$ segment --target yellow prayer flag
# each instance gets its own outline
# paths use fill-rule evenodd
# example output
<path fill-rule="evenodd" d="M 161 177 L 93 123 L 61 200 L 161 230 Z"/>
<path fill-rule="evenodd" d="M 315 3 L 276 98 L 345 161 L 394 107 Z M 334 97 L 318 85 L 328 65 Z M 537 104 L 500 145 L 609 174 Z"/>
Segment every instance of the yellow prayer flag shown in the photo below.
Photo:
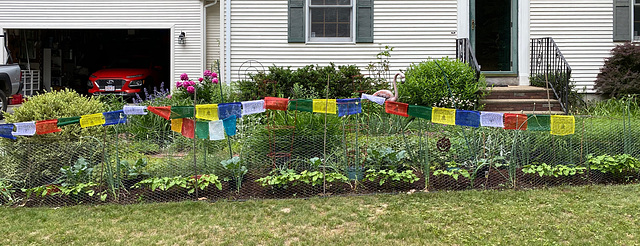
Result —
<path fill-rule="evenodd" d="M 93 126 L 101 125 L 105 124 L 105 119 L 103 113 L 96 113 L 98 114 L 82 115 L 80 119 L 80 126 L 83 128 Z"/>
<path fill-rule="evenodd" d="M 337 114 L 337 108 L 336 99 L 313 99 L 313 112 L 318 113 L 322 113 Z"/>
<path fill-rule="evenodd" d="M 572 116 L 551 115 L 551 121 L 550 119 L 551 129 L 551 134 L 554 135 L 567 135 L 574 134 L 575 130 L 575 118 L 576 117 Z"/>
<path fill-rule="evenodd" d="M 171 130 L 176 132 L 181 133 L 182 131 L 183 118 L 178 118 L 180 119 L 171 119 Z"/>
<path fill-rule="evenodd" d="M 198 119 L 202 119 L 210 121 L 215 121 L 219 120 L 218 111 L 218 105 L 216 104 L 207 104 L 205 105 L 196 105 L 196 118 Z"/>
<path fill-rule="evenodd" d="M 456 110 L 454 109 L 441 108 L 433 107 L 432 110 L 432 117 L 431 119 L 433 123 L 436 123 L 450 125 L 455 125 L 456 114 Z"/>

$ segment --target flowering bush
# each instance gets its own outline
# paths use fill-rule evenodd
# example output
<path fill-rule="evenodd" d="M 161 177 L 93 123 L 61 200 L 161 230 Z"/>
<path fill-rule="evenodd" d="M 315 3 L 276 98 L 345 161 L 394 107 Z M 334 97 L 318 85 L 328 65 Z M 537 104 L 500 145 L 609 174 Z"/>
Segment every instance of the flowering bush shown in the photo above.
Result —
<path fill-rule="evenodd" d="M 195 81 L 191 80 L 187 74 L 183 73 L 180 77 L 181 81 L 177 81 L 176 84 L 177 91 L 172 95 L 178 99 L 189 99 L 193 100 L 197 96 L 197 103 L 218 103 L 216 99 L 219 97 L 219 92 L 217 86 L 219 82 L 217 73 L 213 72 L 209 70 L 203 72 L 202 77 L 200 77 Z"/>

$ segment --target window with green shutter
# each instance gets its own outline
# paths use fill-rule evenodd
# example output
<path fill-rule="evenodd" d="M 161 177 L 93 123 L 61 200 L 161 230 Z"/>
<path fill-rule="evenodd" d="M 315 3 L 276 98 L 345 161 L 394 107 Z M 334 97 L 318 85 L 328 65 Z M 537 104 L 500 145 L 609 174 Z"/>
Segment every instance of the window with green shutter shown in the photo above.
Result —
<path fill-rule="evenodd" d="M 288 41 L 291 43 L 319 42 L 317 43 L 347 43 L 354 42 L 373 43 L 373 0 L 288 0 Z"/>
<path fill-rule="evenodd" d="M 635 41 L 640 42 L 640 0 L 635 0 L 633 8 L 633 41 Z"/>
<path fill-rule="evenodd" d="M 638 2 L 638 0 L 614 0 L 614 6 L 613 41 L 630 41 L 632 37 L 631 21 L 632 13 L 630 5 L 631 1 Z"/>

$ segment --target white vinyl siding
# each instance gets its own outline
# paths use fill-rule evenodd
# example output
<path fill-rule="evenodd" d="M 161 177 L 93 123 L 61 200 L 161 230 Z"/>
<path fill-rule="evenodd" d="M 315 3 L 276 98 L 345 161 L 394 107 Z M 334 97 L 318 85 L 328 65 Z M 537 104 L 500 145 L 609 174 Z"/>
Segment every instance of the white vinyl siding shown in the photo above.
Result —
<path fill-rule="evenodd" d="M 584 0 L 580 1 L 570 0 L 531 0 L 530 4 L 531 16 L 531 29 L 530 34 L 531 38 L 552 37 L 565 57 L 572 69 L 572 78 L 576 85 L 577 92 L 593 92 L 593 85 L 600 68 L 604 65 L 604 59 L 610 56 L 610 50 L 616 45 L 613 41 L 613 2 L 609 0 Z"/>
<path fill-rule="evenodd" d="M 1 0 L 0 5 L 0 29 L 137 29 L 141 28 L 160 29 L 168 29 L 173 28 L 171 53 L 173 54 L 172 69 L 173 79 L 178 81 L 180 73 L 201 74 L 203 66 L 202 48 L 202 1 L 198 0 L 129 0 L 125 1 L 115 0 L 69 0 L 61 1 L 39 0 Z M 186 33 L 186 45 L 177 44 L 177 38 L 181 31 Z"/>
<path fill-rule="evenodd" d="M 222 42 L 220 34 L 221 27 L 220 24 L 220 1 L 216 4 L 207 8 L 206 27 L 206 68 L 210 70 L 215 61 L 220 59 L 220 47 Z M 222 69 L 222 63 L 220 69 Z"/>
<path fill-rule="evenodd" d="M 244 67 L 239 71 L 241 65 L 247 60 L 257 60 L 266 68 L 273 65 L 295 69 L 308 65 L 328 66 L 331 61 L 338 65 L 357 65 L 365 75 L 367 64 L 376 61 L 376 55 L 386 44 L 395 48 L 390 57 L 391 73 L 395 74 L 401 70 L 406 70 L 411 63 L 417 63 L 430 58 L 455 57 L 455 43 L 457 27 L 457 0 L 430 1 L 418 0 L 376 0 L 374 4 L 374 43 L 342 44 L 319 44 L 287 43 L 287 0 L 233 0 L 231 6 L 231 82 L 245 77 Z"/>

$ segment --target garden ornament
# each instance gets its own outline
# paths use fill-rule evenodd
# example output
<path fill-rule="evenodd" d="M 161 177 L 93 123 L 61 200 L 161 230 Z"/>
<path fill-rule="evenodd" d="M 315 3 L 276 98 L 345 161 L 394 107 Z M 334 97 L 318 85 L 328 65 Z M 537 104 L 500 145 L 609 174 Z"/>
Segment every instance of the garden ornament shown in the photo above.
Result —
<path fill-rule="evenodd" d="M 390 101 L 394 102 L 397 100 L 398 96 L 397 84 L 396 83 L 398 77 L 405 78 L 405 76 L 401 73 L 397 73 L 394 77 L 393 83 L 394 91 L 395 93 L 392 92 L 388 90 L 380 90 L 374 93 L 373 95 L 376 96 L 386 98 L 386 101 Z"/>

